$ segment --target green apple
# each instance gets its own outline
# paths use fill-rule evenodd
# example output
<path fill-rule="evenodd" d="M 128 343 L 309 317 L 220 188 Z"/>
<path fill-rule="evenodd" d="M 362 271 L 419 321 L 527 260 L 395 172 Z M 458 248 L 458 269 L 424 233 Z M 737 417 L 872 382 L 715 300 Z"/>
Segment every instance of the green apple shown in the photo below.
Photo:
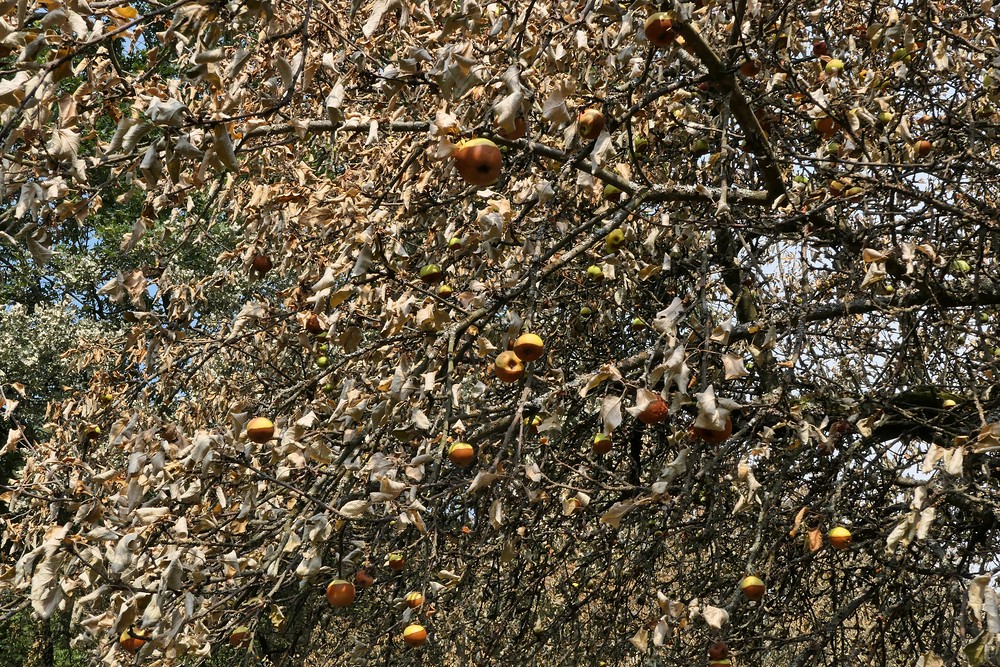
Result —
<path fill-rule="evenodd" d="M 419 272 L 420 279 L 424 282 L 430 284 L 438 282 L 442 279 L 443 275 L 442 271 L 439 265 L 435 264 L 429 264 L 422 267 Z"/>
<path fill-rule="evenodd" d="M 971 266 L 966 260 L 962 259 L 956 259 L 951 262 L 950 267 L 951 271 L 955 273 L 967 273 L 971 270 Z"/>
<path fill-rule="evenodd" d="M 844 63 L 841 59 L 835 58 L 827 62 L 824 69 L 827 75 L 833 77 L 839 76 L 844 71 Z"/>
<path fill-rule="evenodd" d="M 599 266 L 595 265 L 590 265 L 587 269 L 586 273 L 588 279 L 594 281 L 600 281 L 603 277 L 603 271 Z"/>
<path fill-rule="evenodd" d="M 456 252 L 462 249 L 463 245 L 463 240 L 458 237 L 453 237 L 449 239 L 447 246 L 451 251 Z"/>
<path fill-rule="evenodd" d="M 635 153 L 644 153 L 648 150 L 649 144 L 649 139 L 644 135 L 640 134 L 635 136 L 633 140 L 633 148 Z"/>
<path fill-rule="evenodd" d="M 616 202 L 621 200 L 622 190 L 612 184 L 607 184 L 603 190 L 603 198 L 609 201 Z"/>
<path fill-rule="evenodd" d="M 579 313 L 581 317 L 585 319 L 590 317 L 593 312 L 591 308 L 587 306 L 580 307 Z"/>
<path fill-rule="evenodd" d="M 605 238 L 605 248 L 609 251 L 616 251 L 624 241 L 625 237 L 624 230 L 617 228 L 607 234 Z"/>
<path fill-rule="evenodd" d="M 893 52 L 891 56 L 891 62 L 902 62 L 907 63 L 912 60 L 912 55 L 910 51 L 904 47 L 900 47 Z"/>
<path fill-rule="evenodd" d="M 442 297 L 446 298 L 451 296 L 453 293 L 453 288 L 449 285 L 444 283 L 437 287 L 437 294 Z"/>
<path fill-rule="evenodd" d="M 646 327 L 647 323 L 640 317 L 637 316 L 633 318 L 632 323 L 633 328 L 638 329 L 642 329 Z"/>
<path fill-rule="evenodd" d="M 319 368 L 326 368 L 329 364 L 329 360 L 327 356 L 321 356 L 316 359 L 316 363 Z"/>

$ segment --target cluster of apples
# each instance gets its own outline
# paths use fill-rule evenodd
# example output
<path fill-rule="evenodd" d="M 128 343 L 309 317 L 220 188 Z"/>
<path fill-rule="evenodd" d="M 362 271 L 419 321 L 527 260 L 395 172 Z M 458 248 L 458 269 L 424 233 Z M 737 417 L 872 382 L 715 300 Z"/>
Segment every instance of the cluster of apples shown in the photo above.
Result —
<path fill-rule="evenodd" d="M 525 333 L 517 338 L 511 350 L 504 351 L 496 358 L 493 371 L 497 378 L 503 382 L 510 383 L 518 381 L 522 376 L 525 369 L 524 364 L 541 358 L 544 352 L 544 342 L 537 334 Z"/>
<path fill-rule="evenodd" d="M 356 589 L 354 584 L 346 580 L 337 578 L 331 581 L 326 590 L 326 597 L 329 604 L 336 608 L 347 608 L 356 600 Z M 410 646 L 419 646 L 425 643 L 427 636 L 427 630 L 418 623 L 411 623 L 404 629 L 402 636 L 403 642 Z M 424 595 L 418 591 L 411 591 L 404 598 L 406 605 L 411 609 L 416 609 L 422 606 L 425 601 Z M 397 572 L 405 569 L 406 559 L 401 553 L 391 553 L 388 558 L 388 567 Z M 369 589 L 374 583 L 375 579 L 362 568 L 355 575 L 355 580 L 360 587 Z"/>

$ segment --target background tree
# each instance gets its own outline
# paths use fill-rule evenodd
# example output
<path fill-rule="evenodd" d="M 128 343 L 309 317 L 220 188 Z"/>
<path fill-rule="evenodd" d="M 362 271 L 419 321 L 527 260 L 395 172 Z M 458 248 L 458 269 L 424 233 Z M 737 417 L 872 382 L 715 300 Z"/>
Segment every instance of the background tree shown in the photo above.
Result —
<path fill-rule="evenodd" d="M 997 655 L 997 356 L 998 82 L 997 10 L 991 3 L 719 2 L 688 4 L 319 2 L 44 3 L 4 5 L 0 70 L 4 265 L 11 289 L 5 319 L 82 294 L 67 323 L 94 322 L 101 335 L 66 332 L 58 373 L 3 377 L 47 402 L 44 431 L 11 441 L 24 465 L 4 488 L 3 585 L 10 613 L 69 614 L 75 648 L 107 662 L 169 664 L 258 659 L 266 664 L 532 662 L 561 665 L 707 661 L 706 646 L 724 638 L 739 665 L 984 663 Z M 325 601 L 324 588 L 337 577 L 359 584 L 346 608 Z M 471 443 L 475 460 L 465 468 L 448 457 L 454 442 Z M 404 627 L 419 622 L 429 633 L 423 648 L 403 642 Z M 544 338 L 544 351 L 536 356 L 515 342 L 527 331 Z M 256 415 L 274 420 L 274 435 L 245 428 Z M 763 598 L 740 591 L 746 575 L 762 579 Z M 851 545 L 824 537 L 835 525 L 849 529 Z"/>

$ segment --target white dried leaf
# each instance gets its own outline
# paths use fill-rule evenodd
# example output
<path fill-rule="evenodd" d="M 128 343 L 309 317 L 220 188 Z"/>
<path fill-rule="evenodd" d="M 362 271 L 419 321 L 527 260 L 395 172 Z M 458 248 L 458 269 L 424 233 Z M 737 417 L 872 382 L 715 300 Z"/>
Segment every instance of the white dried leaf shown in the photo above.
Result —
<path fill-rule="evenodd" d="M 609 525 L 617 529 L 620 528 L 621 521 L 624 515 L 633 508 L 635 503 L 632 501 L 622 501 L 615 504 L 601 516 L 600 521 Z"/>
<path fill-rule="evenodd" d="M 609 434 L 622 423 L 621 399 L 620 396 L 612 395 L 607 395 L 602 400 L 600 411 L 600 417 L 604 426 L 604 432 Z"/>
<path fill-rule="evenodd" d="M 492 484 L 495 480 L 499 478 L 499 475 L 480 470 L 467 489 L 467 493 L 473 493 Z"/>
<path fill-rule="evenodd" d="M 736 379 L 748 376 L 749 372 L 745 367 L 742 357 L 731 353 L 727 353 L 722 356 L 725 376 L 726 380 Z"/>
<path fill-rule="evenodd" d="M 344 504 L 340 509 L 341 516 L 351 519 L 357 519 L 364 515 L 370 505 L 369 501 L 361 500 L 352 500 Z"/>
<path fill-rule="evenodd" d="M 648 631 L 644 628 L 640 628 L 636 634 L 629 640 L 632 645 L 641 652 L 645 653 L 648 652 Z"/>
<path fill-rule="evenodd" d="M 709 626 L 716 629 L 720 629 L 729 622 L 729 614 L 725 609 L 716 607 L 710 605 L 706 605 L 701 613 Z"/>

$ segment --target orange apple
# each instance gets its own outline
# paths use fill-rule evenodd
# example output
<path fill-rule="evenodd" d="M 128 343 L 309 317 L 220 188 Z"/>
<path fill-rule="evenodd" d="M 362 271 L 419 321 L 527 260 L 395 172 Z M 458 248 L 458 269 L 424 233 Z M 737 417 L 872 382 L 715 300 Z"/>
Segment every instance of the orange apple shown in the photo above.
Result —
<path fill-rule="evenodd" d="M 600 432 L 594 435 L 592 444 L 593 450 L 596 454 L 603 455 L 608 454 L 612 449 L 612 440 L 610 436 L 602 432 Z"/>
<path fill-rule="evenodd" d="M 649 16 L 646 20 L 644 26 L 644 33 L 648 41 L 655 46 L 660 47 L 665 47 L 670 45 L 674 40 L 676 36 L 672 28 L 672 21 L 669 15 L 665 12 L 658 12 Z"/>
<path fill-rule="evenodd" d="M 700 427 L 692 427 L 690 433 L 695 438 L 714 444 L 720 444 L 728 439 L 732 433 L 733 426 L 730 418 L 727 418 L 723 430 L 716 430 Z"/>
<path fill-rule="evenodd" d="M 427 638 L 427 634 L 426 630 L 422 625 L 416 624 L 410 624 L 403 630 L 403 641 L 409 646 L 415 647 L 423 645 Z"/>
<path fill-rule="evenodd" d="M 326 587 L 326 598 L 331 606 L 340 608 L 350 606 L 354 601 L 356 593 L 354 585 L 346 580 L 340 579 L 335 579 Z"/>
<path fill-rule="evenodd" d="M 250 635 L 250 630 L 248 626 L 238 626 L 230 636 L 229 641 L 231 647 L 235 648 L 246 642 Z"/>
<path fill-rule="evenodd" d="M 369 588 L 374 585 L 375 579 L 366 570 L 362 569 L 355 572 L 355 581 L 359 587 L 364 589 Z"/>
<path fill-rule="evenodd" d="M 852 540 L 852 536 L 849 530 L 842 526 L 836 526 L 828 532 L 828 539 L 830 544 L 834 549 L 841 550 L 848 548 L 851 544 Z"/>
<path fill-rule="evenodd" d="M 268 417 L 255 417 L 248 422 L 246 429 L 248 439 L 259 444 L 264 444 L 273 438 L 275 430 L 273 422 Z"/>
<path fill-rule="evenodd" d="M 766 589 L 763 581 L 755 576 L 751 575 L 746 577 L 741 581 L 740 588 L 746 598 L 753 601 L 758 601 L 763 597 Z"/>
<path fill-rule="evenodd" d="M 318 316 L 314 313 L 312 313 L 306 318 L 305 327 L 309 333 L 318 334 L 323 332 L 324 328 L 321 323 Z"/>
<path fill-rule="evenodd" d="M 259 275 L 263 276 L 273 268 L 273 264 L 271 260 L 267 255 L 256 253 L 251 260 L 251 269 Z"/>
<path fill-rule="evenodd" d="M 410 608 L 416 608 L 421 606 L 424 601 L 424 597 L 419 591 L 414 591 L 409 593 L 405 596 L 405 600 L 407 604 Z"/>
<path fill-rule="evenodd" d="M 482 138 L 477 138 L 461 143 L 455 154 L 456 166 L 461 177 L 467 182 L 473 185 L 482 186 L 493 184 L 500 176 L 502 165 L 502 155 L 499 149 L 492 141 Z"/>
<path fill-rule="evenodd" d="M 508 140 L 516 140 L 524 137 L 526 133 L 526 122 L 523 116 L 519 115 L 515 118 L 514 129 L 509 132 L 504 132 L 502 129 L 498 130 L 498 135 Z"/>
<path fill-rule="evenodd" d="M 749 78 L 756 76 L 762 70 L 762 62 L 758 59 L 752 59 L 744 62 L 740 68 L 740 72 L 745 76 Z"/>
<path fill-rule="evenodd" d="M 725 641 L 718 641 L 709 646 L 708 651 L 708 658 L 713 661 L 727 659 L 729 655 L 729 648 Z"/>
<path fill-rule="evenodd" d="M 605 125 L 605 117 L 599 110 L 593 109 L 587 109 L 578 116 L 578 133 L 583 139 L 592 140 L 599 137 Z"/>
<path fill-rule="evenodd" d="M 638 415 L 638 419 L 644 424 L 649 425 L 658 423 L 662 421 L 668 416 L 669 408 L 666 402 L 662 398 L 658 397 L 651 403 Z"/>
<path fill-rule="evenodd" d="M 120 643 L 123 649 L 128 652 L 134 654 L 138 652 L 141 648 L 150 638 L 148 634 L 133 628 L 129 628 L 121 633 L 120 638 Z"/>
<path fill-rule="evenodd" d="M 406 561 L 403 555 L 399 553 L 392 553 L 388 558 L 388 564 L 389 568 L 395 571 L 400 571 L 406 566 Z"/>
<path fill-rule="evenodd" d="M 522 361 L 514 351 L 504 351 L 496 358 L 494 366 L 494 372 L 498 379 L 504 382 L 510 383 L 517 382 L 523 374 L 524 370 L 524 366 Z"/>
<path fill-rule="evenodd" d="M 927 140 L 919 140 L 913 144 L 914 153 L 919 157 L 926 157 L 933 151 L 933 144 Z"/>
<path fill-rule="evenodd" d="M 829 139 L 837 132 L 837 123 L 832 117 L 822 117 L 813 121 L 813 129 L 818 133 Z"/>
<path fill-rule="evenodd" d="M 471 444 L 460 442 L 455 442 L 449 447 L 448 454 L 449 460 L 455 465 L 461 467 L 465 467 L 471 464 L 475 459 L 475 451 Z"/>
<path fill-rule="evenodd" d="M 544 354 L 544 342 L 537 334 L 525 333 L 518 337 L 514 343 L 513 350 L 517 357 L 524 362 L 530 362 L 538 359 Z"/>

